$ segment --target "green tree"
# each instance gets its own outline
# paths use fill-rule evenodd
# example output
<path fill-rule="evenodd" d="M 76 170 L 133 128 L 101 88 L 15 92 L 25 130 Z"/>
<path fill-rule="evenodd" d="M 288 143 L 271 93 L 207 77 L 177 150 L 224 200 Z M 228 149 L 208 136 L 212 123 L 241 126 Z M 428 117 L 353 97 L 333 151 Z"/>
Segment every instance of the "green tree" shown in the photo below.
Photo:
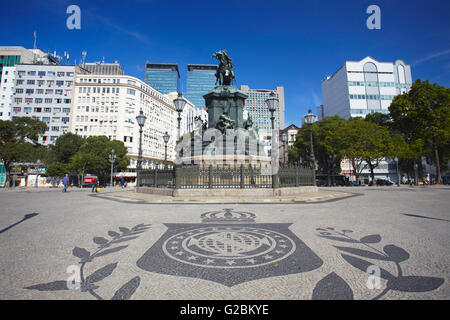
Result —
<path fill-rule="evenodd" d="M 450 136 L 450 89 L 418 79 L 413 84 L 410 91 L 408 93 L 395 97 L 389 108 L 391 116 L 393 120 L 393 125 L 403 136 L 409 144 L 413 144 L 417 147 L 419 139 L 423 140 L 424 151 L 434 162 L 436 166 L 438 183 L 442 183 L 441 170 L 441 158 L 447 159 L 449 151 L 448 147 Z M 417 175 L 417 169 L 415 174 Z"/>
<path fill-rule="evenodd" d="M 66 163 L 70 163 L 71 159 L 78 151 L 85 141 L 85 139 L 75 134 L 71 133 L 66 133 L 58 138 L 55 143 L 51 148 L 53 155 L 53 160 L 59 162 Z"/>
<path fill-rule="evenodd" d="M 318 162 L 319 171 L 328 174 L 328 185 L 332 185 L 332 175 L 340 172 L 340 163 L 342 159 L 342 129 L 348 121 L 337 116 L 326 117 L 320 121 L 316 122 L 312 125 L 313 137 L 313 143 L 314 155 Z M 295 162 L 295 159 L 307 159 L 310 154 L 310 126 L 305 124 L 299 131 L 296 137 L 296 141 L 293 146 L 289 151 L 289 162 Z"/>
<path fill-rule="evenodd" d="M 47 176 L 52 177 L 63 177 L 64 175 L 69 173 L 69 170 L 68 165 L 60 162 L 53 162 L 47 166 L 46 173 Z"/>
<path fill-rule="evenodd" d="M 26 117 L 21 117 L 13 120 L 0 121 L 0 158 L 2 159 L 5 166 L 6 174 L 6 183 L 8 187 L 10 183 L 10 174 L 11 164 L 14 162 L 26 159 L 34 159 L 39 153 L 45 151 L 37 143 L 39 135 L 44 133 L 47 128 L 45 123 L 35 119 Z M 40 152 L 35 153 L 36 149 Z"/>
<path fill-rule="evenodd" d="M 351 160 L 356 181 L 358 181 L 360 175 L 365 168 L 369 168 L 371 179 L 371 184 L 374 184 L 374 170 L 379 164 L 383 157 L 392 157 L 393 146 L 390 134 L 387 128 L 383 127 L 371 122 L 358 118 L 354 118 L 346 124 L 343 130 L 343 148 L 342 153 Z"/>
<path fill-rule="evenodd" d="M 105 136 L 94 136 L 86 139 L 85 141 L 76 154 L 71 158 L 71 168 L 75 170 L 80 175 L 83 177 L 87 172 L 96 174 L 100 177 L 105 180 L 110 173 L 111 164 L 109 161 L 109 156 L 114 149 L 116 157 L 114 167 L 118 170 L 125 170 L 130 161 L 126 154 L 127 154 L 127 149 L 121 141 L 115 140 L 111 141 Z"/>
<path fill-rule="evenodd" d="M 391 117 L 387 114 L 385 114 L 378 112 L 374 112 L 376 113 L 369 114 L 368 113 L 364 119 L 364 120 L 374 123 L 380 126 L 385 127 L 389 129 L 391 128 L 392 121 Z"/>

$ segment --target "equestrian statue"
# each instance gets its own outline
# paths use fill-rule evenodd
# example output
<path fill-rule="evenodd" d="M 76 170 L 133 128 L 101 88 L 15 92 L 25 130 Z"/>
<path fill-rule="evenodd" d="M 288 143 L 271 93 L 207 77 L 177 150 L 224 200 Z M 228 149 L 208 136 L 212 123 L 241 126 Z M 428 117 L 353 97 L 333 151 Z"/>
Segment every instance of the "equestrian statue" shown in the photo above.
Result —
<path fill-rule="evenodd" d="M 220 63 L 215 75 L 216 77 L 216 81 L 215 85 L 224 85 L 228 86 L 232 84 L 231 83 L 235 78 L 233 70 L 233 63 L 226 50 L 222 50 L 213 54 L 213 58 L 214 58 L 218 59 Z"/>

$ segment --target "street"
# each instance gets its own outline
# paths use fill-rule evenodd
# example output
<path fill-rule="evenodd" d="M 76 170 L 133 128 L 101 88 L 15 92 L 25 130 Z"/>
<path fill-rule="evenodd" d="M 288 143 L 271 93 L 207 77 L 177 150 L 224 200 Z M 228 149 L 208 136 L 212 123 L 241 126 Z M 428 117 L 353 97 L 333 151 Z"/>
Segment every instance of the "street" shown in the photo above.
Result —
<path fill-rule="evenodd" d="M 122 198 L 104 198 L 87 190 L 70 189 L 66 194 L 59 189 L 0 190 L 0 299 L 251 299 L 448 299 L 450 295 L 450 217 L 449 202 L 450 188 L 445 186 L 421 187 L 378 187 L 320 188 L 324 190 L 351 193 L 350 197 L 318 202 L 267 204 L 224 204 L 192 203 L 156 204 L 128 201 Z"/>

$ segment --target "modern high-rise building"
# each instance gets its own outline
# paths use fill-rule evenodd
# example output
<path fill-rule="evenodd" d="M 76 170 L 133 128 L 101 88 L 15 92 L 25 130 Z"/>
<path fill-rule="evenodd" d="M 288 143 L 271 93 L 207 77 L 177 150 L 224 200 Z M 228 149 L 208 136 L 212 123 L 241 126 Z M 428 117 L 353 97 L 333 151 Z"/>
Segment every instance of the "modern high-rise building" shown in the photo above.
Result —
<path fill-rule="evenodd" d="M 85 63 L 81 65 L 79 65 L 88 71 L 93 74 L 102 75 L 124 75 L 124 71 L 121 65 L 116 61 L 113 63 L 98 62 L 90 63 Z"/>
<path fill-rule="evenodd" d="M 180 75 L 178 65 L 174 63 L 151 63 L 147 62 L 145 70 L 145 83 L 156 90 L 163 94 L 166 94 L 172 92 L 179 92 L 179 83 Z"/>
<path fill-rule="evenodd" d="M 265 89 L 251 89 L 246 85 L 241 85 L 240 90 L 248 96 L 245 102 L 245 109 L 253 121 L 254 127 L 259 129 L 260 133 L 264 132 L 265 135 L 271 135 L 272 131 L 271 122 L 271 115 L 265 102 L 269 97 L 271 92 L 275 93 L 275 95 L 279 100 L 278 107 L 274 114 L 275 119 L 274 122 L 274 130 L 279 130 L 285 127 L 285 110 L 284 87 L 278 86 L 275 90 Z"/>
<path fill-rule="evenodd" d="M 203 96 L 215 87 L 216 78 L 215 75 L 218 65 L 195 64 L 189 64 L 188 69 L 186 87 L 186 98 L 192 102 L 196 107 L 201 108 L 205 108 L 205 101 Z"/>
<path fill-rule="evenodd" d="M 275 90 L 265 89 L 250 89 L 248 85 L 241 85 L 240 89 L 244 94 L 249 95 L 245 102 L 245 106 L 244 110 L 252 119 L 254 128 L 257 128 L 260 136 L 264 141 L 265 146 L 264 150 L 269 156 L 271 153 L 271 138 L 272 134 L 271 115 L 265 102 L 269 97 L 272 91 L 279 100 L 278 108 L 274 113 L 274 126 L 273 130 L 279 130 L 285 127 L 285 110 L 284 87 L 278 86 Z"/>
<path fill-rule="evenodd" d="M 395 63 L 389 62 L 379 62 L 371 57 L 367 57 L 359 61 L 346 61 L 342 67 L 331 76 L 326 77 L 322 82 L 323 108 L 323 116 L 330 116 L 337 115 L 343 118 L 358 117 L 363 117 L 367 114 L 378 112 L 387 114 L 389 106 L 395 96 L 409 91 L 412 84 L 411 67 L 401 60 L 397 60 Z"/>
<path fill-rule="evenodd" d="M 324 112 L 324 107 L 323 105 L 319 105 L 318 107 L 317 105 L 317 114 L 318 120 L 322 120 L 325 117 Z"/>
<path fill-rule="evenodd" d="M 54 143 L 59 136 L 69 131 L 69 123 L 72 106 L 72 98 L 74 83 L 74 77 L 75 71 L 81 68 L 74 66 L 27 64 L 19 64 L 13 67 L 5 67 L 3 71 L 4 75 L 0 89 L 0 109 L 1 119 L 6 120 L 10 120 L 19 117 L 31 117 L 42 121 L 47 124 L 47 131 L 39 138 L 38 142 L 45 145 Z M 79 72 L 85 72 L 83 69 Z"/>

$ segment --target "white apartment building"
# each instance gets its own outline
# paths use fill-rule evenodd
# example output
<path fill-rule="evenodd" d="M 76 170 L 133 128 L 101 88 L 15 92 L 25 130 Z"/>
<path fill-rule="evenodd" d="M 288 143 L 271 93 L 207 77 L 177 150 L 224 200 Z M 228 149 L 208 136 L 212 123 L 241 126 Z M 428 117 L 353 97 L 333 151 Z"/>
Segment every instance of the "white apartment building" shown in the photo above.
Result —
<path fill-rule="evenodd" d="M 293 124 L 291 124 L 284 129 L 279 131 L 279 159 L 280 163 L 284 163 L 284 161 L 288 162 L 288 154 L 289 148 L 291 148 L 294 144 L 296 140 L 296 136 L 300 128 Z M 282 134 L 285 133 L 286 135 L 287 141 L 285 142 L 282 141 Z"/>
<path fill-rule="evenodd" d="M 72 98 L 74 77 L 75 71 L 78 67 L 72 66 L 29 64 L 20 64 L 13 67 L 4 67 L 2 81 L 0 89 L 0 111 L 2 120 L 9 120 L 19 117 L 30 117 L 38 119 L 46 123 L 48 127 L 46 132 L 40 137 L 38 142 L 45 145 L 52 144 L 61 135 L 69 131 L 69 124 L 72 105 Z"/>
<path fill-rule="evenodd" d="M 337 115 L 343 118 L 348 119 L 352 117 L 364 117 L 368 114 L 377 112 L 386 114 L 390 113 L 388 109 L 395 96 L 409 91 L 412 84 L 411 67 L 401 60 L 393 62 L 380 62 L 370 57 L 366 57 L 360 61 L 346 61 L 342 67 L 331 76 L 326 77 L 322 82 L 323 105 L 318 107 L 319 118 Z M 384 179 L 396 181 L 396 169 L 395 162 L 391 159 L 383 159 L 374 171 L 376 179 Z M 369 183 L 369 170 L 364 168 L 359 181 L 354 181 L 351 164 L 348 159 L 343 159 L 341 163 L 341 172 L 355 182 Z"/>
<path fill-rule="evenodd" d="M 351 117 L 365 117 L 366 114 L 378 112 L 383 113 L 388 113 L 388 109 L 394 97 L 399 94 L 409 91 L 412 84 L 411 67 L 401 60 L 397 60 L 395 63 L 389 62 L 379 62 L 371 57 L 367 57 L 359 61 L 346 61 L 342 67 L 331 76 L 326 77 L 322 82 L 323 107 L 321 111 L 323 116 L 330 116 L 337 115 L 343 118 L 347 119 Z"/>
<path fill-rule="evenodd" d="M 76 74 L 75 81 L 73 108 L 70 124 L 70 131 L 84 137 L 105 135 L 112 140 L 123 141 L 128 150 L 128 155 L 131 159 L 130 170 L 136 169 L 139 146 L 139 126 L 135 120 L 141 109 L 147 118 L 143 130 L 142 141 L 143 161 L 142 166 L 147 169 L 163 162 L 165 155 L 165 145 L 162 137 L 167 131 L 170 136 L 167 158 L 169 162 L 175 160 L 175 147 L 177 136 L 177 120 L 178 114 L 171 99 L 157 91 L 139 79 L 130 76 L 119 75 Z M 182 115 L 183 120 L 190 109 L 188 105 Z M 188 124 L 182 126 L 183 129 L 188 127 Z"/>

